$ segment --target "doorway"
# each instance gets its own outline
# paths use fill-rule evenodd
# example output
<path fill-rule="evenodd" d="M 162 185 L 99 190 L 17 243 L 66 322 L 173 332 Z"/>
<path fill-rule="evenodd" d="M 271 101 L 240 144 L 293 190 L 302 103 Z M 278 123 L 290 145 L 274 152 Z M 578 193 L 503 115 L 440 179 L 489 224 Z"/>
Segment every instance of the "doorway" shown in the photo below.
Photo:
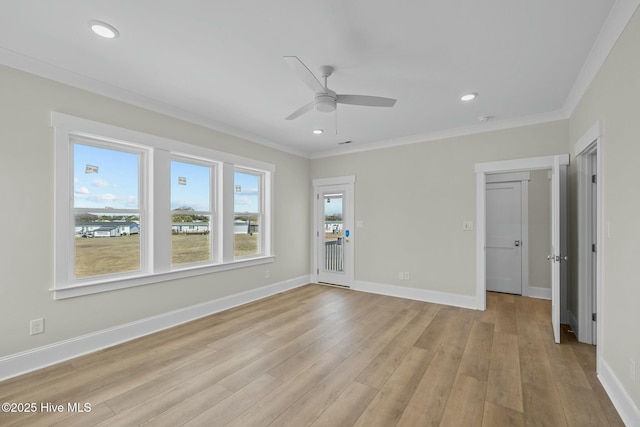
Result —
<path fill-rule="evenodd" d="M 566 254 L 566 222 L 562 220 L 566 218 L 565 208 L 566 204 L 566 169 L 569 163 L 569 154 L 481 163 L 475 165 L 476 179 L 476 210 L 477 226 L 476 253 L 477 257 L 476 276 L 476 287 L 477 309 L 486 310 L 486 189 L 487 175 L 495 173 L 535 170 L 551 170 L 551 246 L 548 258 L 551 265 L 551 299 L 552 305 L 551 320 L 555 343 L 560 343 L 561 285 L 561 278 L 565 279 L 562 288 L 566 289 L 566 276 L 568 258 Z"/>
<path fill-rule="evenodd" d="M 598 321 L 598 315 L 600 306 L 602 245 L 602 176 L 601 172 L 602 156 L 601 130 L 600 124 L 596 123 L 589 132 L 582 137 L 575 147 L 577 168 L 578 228 L 578 273 L 577 288 L 572 293 L 574 297 L 570 309 L 571 313 L 570 323 L 580 342 L 596 345 L 599 341 L 599 333 L 601 326 Z"/>
<path fill-rule="evenodd" d="M 354 249 L 353 218 L 353 197 L 355 177 L 342 177 L 338 178 L 320 179 L 313 181 L 315 202 L 314 206 L 315 238 L 315 270 L 316 282 L 347 287 L 351 287 L 354 279 L 353 262 Z"/>

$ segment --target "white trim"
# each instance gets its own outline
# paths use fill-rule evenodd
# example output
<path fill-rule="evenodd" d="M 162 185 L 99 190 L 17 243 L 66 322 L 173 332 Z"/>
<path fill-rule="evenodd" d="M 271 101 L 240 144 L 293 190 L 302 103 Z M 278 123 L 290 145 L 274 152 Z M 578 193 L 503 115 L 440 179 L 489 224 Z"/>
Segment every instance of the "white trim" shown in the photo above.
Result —
<path fill-rule="evenodd" d="M 589 313 L 583 312 L 590 309 L 592 299 L 590 295 L 585 295 L 585 290 L 582 286 L 585 266 L 589 264 L 584 257 L 592 255 L 584 252 L 584 245 L 580 244 L 580 236 L 591 235 L 587 228 L 585 215 L 586 187 L 579 184 L 586 178 L 581 176 L 588 160 L 588 156 L 595 151 L 597 153 L 596 170 L 597 179 L 596 186 L 596 239 L 598 246 L 596 253 L 596 313 L 598 313 L 598 320 L 596 324 L 596 372 L 601 373 L 601 362 L 605 344 L 603 336 L 604 325 L 606 316 L 603 310 L 603 301 L 606 296 L 604 290 L 603 265 L 606 254 L 603 234 L 605 186 L 604 155 L 603 129 L 602 122 L 598 120 L 578 141 L 574 147 L 577 163 L 577 183 L 578 247 L 578 334 L 580 341 L 591 342 L 591 338 L 586 339 L 584 329 L 592 331 L 585 322 L 589 321 Z"/>
<path fill-rule="evenodd" d="M 62 341 L 0 358 L 0 381 L 106 348 L 169 328 L 234 307 L 264 298 L 311 283 L 308 274 L 281 282 L 239 293 L 139 320 L 133 322 Z"/>
<path fill-rule="evenodd" d="M 347 176 L 324 178 L 312 179 L 312 184 L 314 187 L 323 186 L 339 185 L 354 184 L 356 181 L 356 175 Z"/>
<path fill-rule="evenodd" d="M 345 229 L 350 230 L 350 242 L 345 245 L 345 261 L 346 268 L 344 272 L 344 280 L 340 279 L 341 283 L 332 283 L 349 287 L 353 286 L 355 275 L 355 267 L 354 263 L 355 255 L 355 240 L 357 237 L 357 233 L 354 228 L 355 222 L 355 189 L 356 175 L 339 177 L 322 178 L 312 179 L 313 191 L 313 228 L 312 226 L 313 257 L 314 261 L 313 266 L 312 277 L 314 282 L 319 282 L 319 270 L 321 262 L 320 258 L 321 254 L 318 248 L 320 235 L 325 232 L 320 227 L 323 209 L 318 197 L 323 188 L 336 187 L 336 191 L 344 191 L 346 203 L 343 206 L 343 222 Z"/>
<path fill-rule="evenodd" d="M 543 170 L 550 169 L 553 165 L 553 161 L 555 157 L 559 157 L 559 162 L 560 166 L 565 166 L 569 165 L 569 154 L 561 154 L 556 156 L 555 155 L 529 158 L 525 158 L 497 161 L 492 162 L 476 163 L 475 166 L 475 172 L 490 174 L 516 171 L 537 170 Z"/>
<path fill-rule="evenodd" d="M 527 290 L 528 291 L 526 295 L 522 295 L 528 297 L 542 299 L 551 300 L 552 295 L 551 294 L 551 289 L 546 287 L 529 286 Z"/>
<path fill-rule="evenodd" d="M 504 182 L 523 181 L 530 181 L 530 172 L 525 172 L 504 173 L 496 174 L 491 174 L 487 175 L 486 179 L 486 183 Z"/>
<path fill-rule="evenodd" d="M 598 372 L 598 377 L 603 387 L 626 426 L 640 426 L 640 409 L 635 403 L 631 397 L 626 391 L 622 383 L 616 376 L 614 372 L 605 360 L 603 359 L 597 361 L 600 368 Z"/>
<path fill-rule="evenodd" d="M 274 243 L 268 225 L 273 225 L 273 216 L 264 210 L 272 207 L 273 181 L 268 178 L 276 169 L 273 164 L 149 134 L 56 112 L 51 112 L 51 125 L 54 129 L 56 191 L 54 195 L 55 239 L 54 281 L 51 290 L 55 299 L 66 298 L 170 280 L 272 262 Z M 145 167 L 141 167 L 141 189 L 140 215 L 148 232 L 141 239 L 141 260 L 140 271 L 79 279 L 74 279 L 73 270 L 73 218 L 69 195 L 72 191 L 70 155 L 71 145 L 75 137 L 85 137 L 135 148 L 142 153 Z M 169 175 L 171 159 L 180 157 L 206 163 L 215 169 L 216 190 L 211 202 L 218 206 L 211 211 L 212 221 L 216 220 L 220 233 L 215 233 L 217 244 L 212 252 L 213 256 L 209 261 L 177 266 L 171 266 L 169 235 L 164 233 L 169 225 L 168 215 L 161 214 L 170 210 L 168 201 L 170 190 L 165 177 Z M 234 168 L 259 171 L 262 177 L 261 184 L 263 236 L 259 255 L 235 258 L 233 248 Z M 219 239 L 220 234 L 224 235 L 222 244 Z"/>
<path fill-rule="evenodd" d="M 475 295 L 462 295 L 450 293 L 429 290 L 412 288 L 398 286 L 364 281 L 355 281 L 352 290 L 390 296 L 433 303 L 446 305 L 470 309 L 476 309 L 477 299 Z"/>

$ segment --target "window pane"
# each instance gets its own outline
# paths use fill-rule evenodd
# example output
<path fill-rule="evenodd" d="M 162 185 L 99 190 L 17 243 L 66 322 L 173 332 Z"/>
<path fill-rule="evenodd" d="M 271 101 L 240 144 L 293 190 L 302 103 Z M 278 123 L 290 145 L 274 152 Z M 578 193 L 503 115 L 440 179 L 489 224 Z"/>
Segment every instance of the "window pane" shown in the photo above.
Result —
<path fill-rule="evenodd" d="M 136 271 L 140 270 L 140 227 L 139 218 L 136 213 L 124 214 L 83 213 L 75 215 L 75 278 L 83 278 L 118 273 Z"/>
<path fill-rule="evenodd" d="M 171 210 L 185 210 L 202 211 L 207 212 L 211 211 L 210 204 L 210 167 L 176 161 L 171 161 Z"/>
<path fill-rule="evenodd" d="M 211 187 L 210 183 L 211 173 L 211 167 L 176 161 L 171 161 L 171 229 L 172 265 L 208 261 L 211 257 L 211 218 L 210 213 Z"/>
<path fill-rule="evenodd" d="M 246 216 L 244 215 L 236 216 L 234 222 L 234 255 L 239 256 L 254 255 L 259 253 L 259 235 L 260 217 L 253 215 Z"/>
<path fill-rule="evenodd" d="M 260 253 L 260 239 L 261 197 L 260 193 L 261 183 L 261 175 L 236 171 L 234 175 L 234 209 L 235 213 L 234 220 L 234 256 L 241 256 L 256 255 Z"/>
<path fill-rule="evenodd" d="M 235 190 L 234 197 L 234 210 L 236 214 L 245 213 L 256 213 L 260 212 L 260 176 L 253 174 L 239 172 L 235 172 L 234 179 L 234 186 Z"/>
<path fill-rule="evenodd" d="M 74 208 L 97 208 L 102 209 L 106 208 L 121 209 L 139 209 L 139 154 L 90 146 L 76 143 L 73 147 L 74 165 Z"/>
<path fill-rule="evenodd" d="M 211 244 L 210 237 L 210 217 L 206 216 L 196 216 L 196 220 L 188 222 L 173 221 L 177 217 L 172 214 L 172 264 L 179 264 L 190 263 L 209 260 Z"/>

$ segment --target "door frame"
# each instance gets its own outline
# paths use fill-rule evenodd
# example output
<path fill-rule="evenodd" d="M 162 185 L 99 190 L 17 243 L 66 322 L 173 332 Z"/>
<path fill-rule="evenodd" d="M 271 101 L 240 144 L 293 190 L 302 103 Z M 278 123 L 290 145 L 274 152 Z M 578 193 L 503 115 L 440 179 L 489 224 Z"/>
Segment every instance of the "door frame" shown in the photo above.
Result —
<path fill-rule="evenodd" d="M 597 344 L 597 372 L 599 372 L 602 325 L 603 320 L 602 309 L 602 266 L 604 257 L 603 220 L 603 192 L 604 188 L 602 126 L 599 120 L 592 127 L 575 145 L 577 172 L 577 204 L 578 228 L 577 237 L 578 243 L 577 318 L 577 324 L 578 340 L 590 344 Z M 594 172 L 597 177 L 596 182 L 595 221 L 596 225 L 595 236 L 592 228 L 593 214 L 593 208 L 592 185 L 590 177 Z M 587 249 L 593 241 L 593 237 L 597 243 L 595 264 L 596 273 L 594 278 L 592 273 L 593 263 L 592 252 Z M 591 283 L 595 283 L 595 308 L 598 318 L 595 324 L 595 331 L 591 316 L 594 304 Z M 597 155 L 595 169 L 590 163 L 592 154 Z"/>
<path fill-rule="evenodd" d="M 490 183 L 515 182 L 520 182 L 521 186 L 521 200 L 520 202 L 521 210 L 521 295 L 530 297 L 529 280 L 529 222 L 528 201 L 529 197 L 528 189 L 530 178 L 530 173 L 527 171 L 522 172 L 495 174 L 487 174 L 485 186 Z"/>
<path fill-rule="evenodd" d="M 569 154 L 560 154 L 562 155 L 527 158 L 480 163 L 475 163 L 476 183 L 476 308 L 483 311 L 486 310 L 486 255 L 485 251 L 486 241 L 486 187 L 487 175 L 496 173 L 509 172 L 515 172 L 533 170 L 543 170 L 552 169 L 554 165 L 554 159 L 557 157 L 560 166 L 568 166 L 569 162 Z"/>
<path fill-rule="evenodd" d="M 349 243 L 345 245 L 344 262 L 346 267 L 344 272 L 345 286 L 352 287 L 354 280 L 354 249 L 356 234 L 354 228 L 355 219 L 354 205 L 356 175 L 336 177 L 312 179 L 313 191 L 313 199 L 312 203 L 314 215 L 313 216 L 313 234 L 312 238 L 313 244 L 313 257 L 314 261 L 313 265 L 312 278 L 315 283 L 318 283 L 319 269 L 321 267 L 319 262 L 320 254 L 318 249 L 320 236 L 324 237 L 324 230 L 319 228 L 321 214 L 318 202 L 319 194 L 322 187 L 340 186 L 345 188 L 347 197 L 343 201 L 343 221 L 345 229 L 350 230 Z"/>

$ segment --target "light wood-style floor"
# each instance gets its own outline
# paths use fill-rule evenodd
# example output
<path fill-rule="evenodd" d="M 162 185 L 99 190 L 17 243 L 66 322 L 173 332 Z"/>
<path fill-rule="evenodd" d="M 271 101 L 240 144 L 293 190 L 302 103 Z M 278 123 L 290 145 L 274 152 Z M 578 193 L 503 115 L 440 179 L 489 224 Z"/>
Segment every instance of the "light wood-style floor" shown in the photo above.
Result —
<path fill-rule="evenodd" d="M 563 344 L 554 345 L 550 323 L 550 301 L 487 293 L 487 311 L 482 312 L 365 293 L 319 285 L 309 285 L 1 383 L 0 401 L 64 404 L 65 413 L 0 414 L 0 425 L 128 426 L 141 424 L 167 426 L 412 426 L 619 426 L 623 424 L 595 376 L 595 347 L 580 344 L 564 329 Z M 91 403 L 91 412 L 72 414 L 65 411 L 68 402 Z"/>

